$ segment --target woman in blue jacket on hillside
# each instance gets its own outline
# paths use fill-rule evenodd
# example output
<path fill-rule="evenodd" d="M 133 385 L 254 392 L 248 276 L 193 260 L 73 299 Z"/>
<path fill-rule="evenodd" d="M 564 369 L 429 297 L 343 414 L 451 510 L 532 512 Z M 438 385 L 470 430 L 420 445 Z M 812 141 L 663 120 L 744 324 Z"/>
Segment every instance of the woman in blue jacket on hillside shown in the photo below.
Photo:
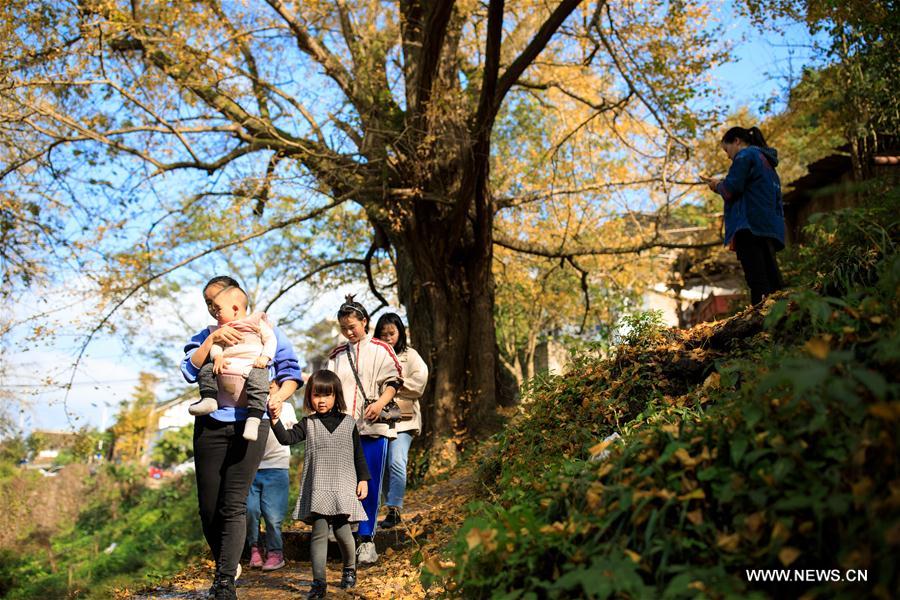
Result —
<path fill-rule="evenodd" d="M 214 413 L 197 417 L 194 424 L 193 443 L 198 500 L 202 529 L 216 564 L 215 578 L 209 597 L 218 600 L 237 600 L 234 582 L 239 573 L 239 563 L 247 531 L 246 517 L 248 493 L 264 451 L 269 430 L 269 419 L 262 421 L 257 439 L 252 441 L 243 438 L 242 434 L 247 415 L 246 407 L 220 406 Z M 302 383 L 300 368 L 291 344 L 277 326 L 274 330 L 277 347 L 270 369 L 269 408 L 278 408 Z M 241 334 L 227 324 L 217 328 L 205 328 L 192 337 L 184 348 L 181 370 L 186 382 L 196 383 L 201 368 L 207 362 L 213 343 L 228 346 L 241 342 Z M 212 278 L 204 287 L 203 295 L 211 316 L 217 318 L 214 298 L 225 290 L 241 287 L 237 281 L 227 275 Z"/>
<path fill-rule="evenodd" d="M 768 295 L 781 289 L 784 285 L 774 254 L 784 248 L 785 232 L 784 215 L 780 180 L 776 170 L 778 164 L 777 151 L 767 146 L 760 129 L 753 127 L 748 129 L 733 127 L 726 132 L 720 145 L 733 162 L 724 180 L 704 178 L 710 189 L 723 197 L 725 220 L 725 244 L 736 251 L 750 289 L 752 303 L 756 304 Z"/>

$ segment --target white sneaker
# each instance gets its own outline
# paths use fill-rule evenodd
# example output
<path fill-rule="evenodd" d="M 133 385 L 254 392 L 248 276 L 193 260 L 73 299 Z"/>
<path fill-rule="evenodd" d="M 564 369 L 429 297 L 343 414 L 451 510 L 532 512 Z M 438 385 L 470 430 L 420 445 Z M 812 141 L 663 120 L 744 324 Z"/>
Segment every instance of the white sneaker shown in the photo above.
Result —
<path fill-rule="evenodd" d="M 241 576 L 242 572 L 242 568 L 240 563 L 238 563 L 235 576 L 235 582 Z"/>
<path fill-rule="evenodd" d="M 362 542 L 357 549 L 357 564 L 374 564 L 378 561 L 378 556 L 374 542 Z"/>
<path fill-rule="evenodd" d="M 250 441 L 256 441 L 258 436 L 258 429 L 262 419 L 255 417 L 248 417 L 246 420 L 243 435 L 243 439 Z"/>
<path fill-rule="evenodd" d="M 188 408 L 190 414 L 194 416 L 201 416 L 210 414 L 218 409 L 217 399 L 213 398 L 206 398 L 193 403 Z"/>

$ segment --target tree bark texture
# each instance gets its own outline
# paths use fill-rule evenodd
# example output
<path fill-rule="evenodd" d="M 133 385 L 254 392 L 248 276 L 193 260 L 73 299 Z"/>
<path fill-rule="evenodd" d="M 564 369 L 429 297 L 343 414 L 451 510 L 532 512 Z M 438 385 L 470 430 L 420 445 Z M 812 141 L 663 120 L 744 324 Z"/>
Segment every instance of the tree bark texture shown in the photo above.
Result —
<path fill-rule="evenodd" d="M 422 405 L 425 437 L 431 447 L 453 461 L 448 443 L 464 433 L 479 433 L 496 406 L 496 352 L 493 307 L 492 244 L 476 244 L 471 237 L 450 256 L 443 255 L 440 228 L 429 231 L 420 226 L 392 242 L 397 251 L 397 266 L 400 300 L 408 310 L 411 344 L 418 349 L 429 366 L 431 377 Z"/>

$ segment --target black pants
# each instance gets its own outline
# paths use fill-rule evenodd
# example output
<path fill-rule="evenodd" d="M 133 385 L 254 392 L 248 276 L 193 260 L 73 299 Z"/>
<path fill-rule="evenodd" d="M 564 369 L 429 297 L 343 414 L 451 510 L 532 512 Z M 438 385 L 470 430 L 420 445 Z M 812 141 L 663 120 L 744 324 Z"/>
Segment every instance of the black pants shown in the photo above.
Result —
<path fill-rule="evenodd" d="M 229 423 L 218 421 L 209 416 L 202 416 L 195 419 L 193 439 L 199 510 L 203 532 L 216 562 L 216 575 L 234 577 L 246 536 L 246 518 L 248 493 L 264 452 L 268 435 L 269 421 L 261 421 L 257 441 L 249 442 L 242 437 L 244 421 Z"/>
<path fill-rule="evenodd" d="M 766 296 L 785 287 L 780 273 L 775 255 L 775 240 L 768 237 L 756 236 L 748 230 L 740 230 L 735 235 L 735 250 L 744 272 L 746 281 L 750 289 L 752 304 L 757 304 Z"/>
<path fill-rule="evenodd" d="M 268 369 L 253 367 L 245 383 L 247 402 L 248 417 L 262 418 L 267 409 L 269 386 Z M 197 380 L 201 398 L 217 398 L 218 392 L 218 384 L 216 376 L 213 371 L 213 362 L 207 361 L 200 369 Z"/>

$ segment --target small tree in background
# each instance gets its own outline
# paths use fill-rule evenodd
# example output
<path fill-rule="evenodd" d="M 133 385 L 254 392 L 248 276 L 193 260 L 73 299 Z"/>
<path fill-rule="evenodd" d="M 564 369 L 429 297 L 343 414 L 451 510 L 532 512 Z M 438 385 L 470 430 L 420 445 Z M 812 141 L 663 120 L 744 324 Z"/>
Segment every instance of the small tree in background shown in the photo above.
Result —
<path fill-rule="evenodd" d="M 159 379 L 153 374 L 142 372 L 139 376 L 139 382 L 131 399 L 121 403 L 112 432 L 114 437 L 112 455 L 115 460 L 126 462 L 143 460 L 149 444 L 150 437 L 155 429 L 158 416 L 154 408 L 156 401 L 155 387 Z"/>
<path fill-rule="evenodd" d="M 164 466 L 168 466 L 181 463 L 193 457 L 193 444 L 192 440 L 193 432 L 193 425 L 189 424 L 180 428 L 167 430 L 155 444 L 151 453 L 151 457 L 154 462 Z"/>

